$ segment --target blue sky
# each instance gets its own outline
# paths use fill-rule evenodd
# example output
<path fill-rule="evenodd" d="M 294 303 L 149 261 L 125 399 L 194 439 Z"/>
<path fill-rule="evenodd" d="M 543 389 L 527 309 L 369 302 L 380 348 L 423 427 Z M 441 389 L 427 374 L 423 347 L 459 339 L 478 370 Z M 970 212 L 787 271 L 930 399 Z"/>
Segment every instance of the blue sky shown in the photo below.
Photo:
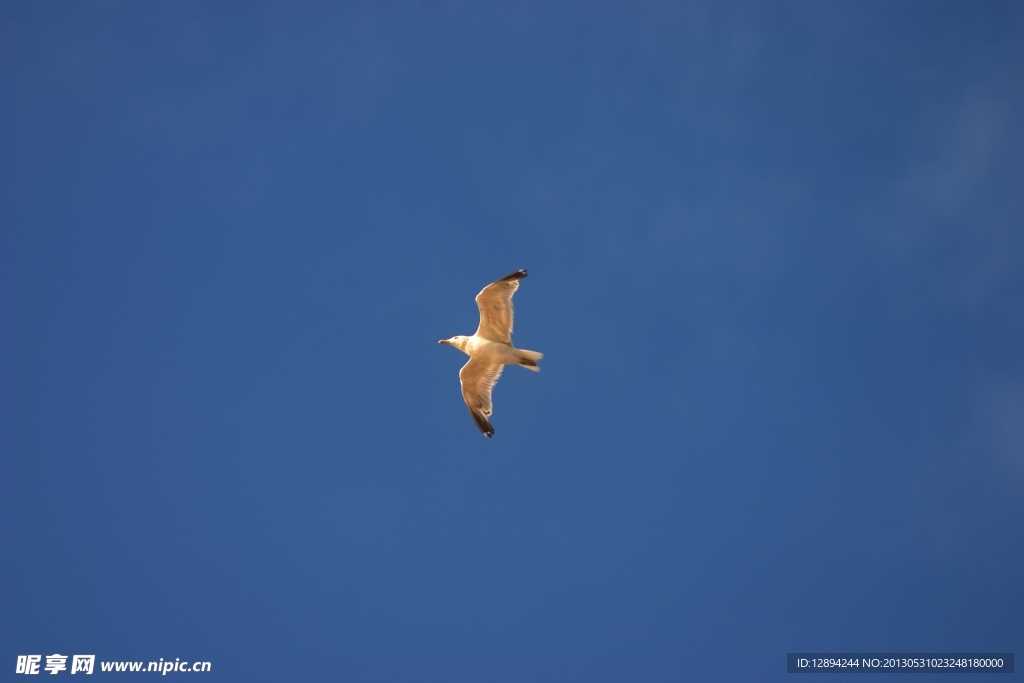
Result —
<path fill-rule="evenodd" d="M 102 3 L 10 2 L 0 5 L 0 616 L 0 671 L 11 678 L 17 654 L 94 653 L 98 660 L 211 660 L 205 680 L 514 681 L 783 680 L 787 651 L 1024 651 L 1024 14 L 1019 3 Z M 475 293 L 516 268 L 531 270 L 517 295 L 516 344 L 546 353 L 540 375 L 510 367 L 495 390 L 494 439 L 478 433 L 458 392 L 459 353 L 435 342 L 476 329 Z"/>

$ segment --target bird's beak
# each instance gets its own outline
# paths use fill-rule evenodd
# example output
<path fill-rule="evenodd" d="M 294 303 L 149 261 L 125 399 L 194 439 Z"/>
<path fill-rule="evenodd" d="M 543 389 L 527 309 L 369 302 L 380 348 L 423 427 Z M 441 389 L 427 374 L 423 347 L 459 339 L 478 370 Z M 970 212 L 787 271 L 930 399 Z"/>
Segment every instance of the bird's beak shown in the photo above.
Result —
<path fill-rule="evenodd" d="M 438 341 L 439 344 L 447 344 L 449 343 L 448 340 L 444 339 Z"/>

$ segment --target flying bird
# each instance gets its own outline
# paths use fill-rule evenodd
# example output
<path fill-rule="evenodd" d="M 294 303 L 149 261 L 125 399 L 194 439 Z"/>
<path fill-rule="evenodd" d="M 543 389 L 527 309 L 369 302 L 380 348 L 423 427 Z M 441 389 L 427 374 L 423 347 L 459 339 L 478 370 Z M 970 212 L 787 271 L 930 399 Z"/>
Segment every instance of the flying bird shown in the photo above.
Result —
<path fill-rule="evenodd" d="M 485 287 L 475 298 L 480 312 L 480 324 L 473 336 L 458 336 L 440 340 L 438 344 L 446 344 L 457 348 L 471 357 L 459 373 L 463 396 L 470 413 L 481 432 L 488 437 L 493 437 L 494 431 L 489 419 L 492 413 L 492 390 L 506 365 L 518 365 L 539 373 L 538 361 L 543 357 L 543 353 L 513 348 L 511 337 L 513 326 L 513 309 L 512 298 L 519 286 L 519 281 L 527 276 L 527 270 L 518 270 Z"/>

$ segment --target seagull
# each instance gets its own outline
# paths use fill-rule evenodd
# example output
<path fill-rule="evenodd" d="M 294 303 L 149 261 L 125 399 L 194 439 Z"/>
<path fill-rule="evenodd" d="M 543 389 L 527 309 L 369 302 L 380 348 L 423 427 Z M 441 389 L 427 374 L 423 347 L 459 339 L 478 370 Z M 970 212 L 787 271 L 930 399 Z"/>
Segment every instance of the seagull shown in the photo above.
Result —
<path fill-rule="evenodd" d="M 475 298 L 480 312 L 479 327 L 473 336 L 456 336 L 449 339 L 442 339 L 438 343 L 454 346 L 471 357 L 459 373 L 463 396 L 470 413 L 481 432 L 488 438 L 493 436 L 494 430 L 489 420 L 492 410 L 492 390 L 503 370 L 504 365 L 518 365 L 539 373 L 538 361 L 543 357 L 543 353 L 513 348 L 511 338 L 513 327 L 513 309 L 512 298 L 519 286 L 519 281 L 527 276 L 527 270 L 518 270 L 486 286 Z"/>

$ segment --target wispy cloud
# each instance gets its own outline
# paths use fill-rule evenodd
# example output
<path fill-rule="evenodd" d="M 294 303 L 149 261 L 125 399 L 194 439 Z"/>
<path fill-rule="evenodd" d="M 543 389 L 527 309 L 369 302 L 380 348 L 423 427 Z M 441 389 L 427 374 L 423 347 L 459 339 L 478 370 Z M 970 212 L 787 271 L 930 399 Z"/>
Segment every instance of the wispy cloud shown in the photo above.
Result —
<path fill-rule="evenodd" d="M 1024 118 L 1024 91 L 1017 72 L 987 74 L 984 83 L 966 83 L 950 100 L 921 109 L 917 117 L 918 127 L 902 168 L 890 190 L 864 211 L 865 232 L 881 260 L 906 279 L 919 281 L 918 295 L 938 295 L 944 303 L 980 307 L 1008 283 L 1022 278 L 1020 264 L 1024 255 L 1024 199 L 1018 190 L 1024 179 L 1024 133 L 1018 123 Z"/>

